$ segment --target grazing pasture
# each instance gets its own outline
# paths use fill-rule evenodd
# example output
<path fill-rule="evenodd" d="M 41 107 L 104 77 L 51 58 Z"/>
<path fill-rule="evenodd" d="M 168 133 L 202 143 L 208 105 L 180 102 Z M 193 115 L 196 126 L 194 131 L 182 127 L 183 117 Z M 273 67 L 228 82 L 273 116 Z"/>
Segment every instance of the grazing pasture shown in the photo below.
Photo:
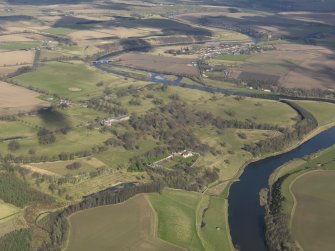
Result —
<path fill-rule="evenodd" d="M 97 159 L 95 158 L 77 158 L 79 159 L 65 161 L 49 162 L 39 163 L 35 163 L 29 164 L 29 166 L 25 165 L 32 170 L 31 167 L 32 167 L 34 171 L 39 170 L 42 174 L 44 170 L 45 171 L 52 173 L 50 174 L 54 173 L 60 175 L 75 175 L 81 172 L 89 172 L 94 170 L 97 168 L 105 166 L 105 164 Z M 73 162 L 80 163 L 80 168 L 72 170 L 68 169 L 67 166 L 73 163 L 75 163 Z"/>
<path fill-rule="evenodd" d="M 166 57 L 152 55 L 136 53 L 127 53 L 119 57 L 117 63 L 121 65 L 132 67 L 136 68 L 150 71 L 167 73 L 171 74 L 187 76 L 198 76 L 199 74 L 196 64 L 193 59 Z"/>
<path fill-rule="evenodd" d="M 166 189 L 160 194 L 152 194 L 148 195 L 155 211 L 156 211 L 158 218 L 158 236 L 162 239 L 179 246 L 193 250 L 205 250 L 198 235 L 196 222 L 197 214 L 197 206 L 201 198 L 201 193 L 190 192 L 179 190 Z"/>
<path fill-rule="evenodd" d="M 10 218 L 12 216 L 20 212 L 20 209 L 10 204 L 4 203 L 0 201 L 0 224 L 4 222 Z"/>
<path fill-rule="evenodd" d="M 335 171 L 328 170 L 326 171 L 319 171 L 309 172 L 299 177 L 292 185 L 292 191 L 296 199 L 296 207 L 293 218 L 292 231 L 295 238 L 303 248 L 305 251 L 319 250 L 321 251 L 332 250 L 335 245 L 334 235 L 335 229 L 335 196 L 335 185 L 334 181 L 335 177 Z"/>
<path fill-rule="evenodd" d="M 113 79 L 113 76 L 108 75 L 81 62 L 77 61 L 72 61 L 70 62 L 49 62 L 40 66 L 36 71 L 24 74 L 14 78 L 17 81 L 21 84 L 27 87 L 31 86 L 48 92 L 60 95 L 62 97 L 78 100 L 88 99 L 102 94 L 103 90 L 95 86 L 100 81 L 107 81 Z"/>
<path fill-rule="evenodd" d="M 331 123 L 335 121 L 335 104 L 322 102 L 304 101 L 297 101 L 298 104 L 312 113 L 313 115 L 317 120 L 320 126 L 325 125 Z"/>
<path fill-rule="evenodd" d="M 39 99 L 40 94 L 27 89 L 9 84 L 4 82 L 0 82 L 0 115 L 9 115 L 13 114 L 29 112 L 34 111 L 50 105 L 48 103 Z"/>
<path fill-rule="evenodd" d="M 93 208 L 78 212 L 70 217 L 70 234 L 68 244 L 66 251 L 75 251 L 80 250 L 84 251 L 99 250 L 116 250 L 125 251 L 129 250 L 150 251 L 160 250 L 161 251 L 177 251 L 182 249 L 155 238 L 155 230 L 156 222 L 155 214 L 147 200 L 145 195 L 138 195 L 121 204 Z"/>
<path fill-rule="evenodd" d="M 41 45 L 41 42 L 39 41 L 5 41 L 7 42 L 2 42 L 0 45 L 0 50 L 10 51 L 25 50 L 29 50 L 33 48 L 37 47 Z"/>

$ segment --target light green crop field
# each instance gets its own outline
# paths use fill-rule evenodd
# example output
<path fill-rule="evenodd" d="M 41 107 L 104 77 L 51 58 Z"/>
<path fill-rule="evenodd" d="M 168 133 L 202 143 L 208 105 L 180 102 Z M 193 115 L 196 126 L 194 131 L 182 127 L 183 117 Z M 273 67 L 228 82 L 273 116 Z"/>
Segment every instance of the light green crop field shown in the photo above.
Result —
<path fill-rule="evenodd" d="M 52 156 L 56 155 L 62 152 L 72 152 L 76 151 L 89 150 L 93 146 L 100 144 L 110 137 L 110 136 L 99 132 L 98 130 L 89 130 L 85 128 L 77 128 L 72 130 L 65 135 L 61 134 L 56 134 L 56 142 L 52 144 L 46 145 L 39 145 L 37 136 L 26 138 L 19 141 L 20 145 L 20 149 L 19 149 L 13 153 L 19 155 L 21 154 L 26 155 L 30 149 L 34 149 L 37 154 Z M 3 153 L 8 153 L 8 142 L 0 142 L 0 151 Z"/>
<path fill-rule="evenodd" d="M 323 102 L 307 101 L 297 101 L 298 104 L 312 113 L 317 120 L 320 126 L 325 125 L 327 124 L 335 121 L 335 104 Z"/>
<path fill-rule="evenodd" d="M 162 239 L 175 244 L 181 247 L 184 247 L 191 250 L 204 250 L 204 248 L 197 233 L 197 229 L 196 220 L 197 214 L 196 210 L 201 198 L 201 193 L 190 192 L 178 190 L 166 189 L 160 194 L 151 194 L 148 196 L 158 217 L 158 236 Z"/>
<path fill-rule="evenodd" d="M 0 50 L 12 51 L 21 50 L 29 50 L 36 47 L 40 46 L 42 43 L 39 41 L 18 41 L 16 42 L 1 42 L 0 46 Z"/>
<path fill-rule="evenodd" d="M 165 242 L 155 237 L 155 214 L 144 195 L 138 195 L 121 204 L 93 208 L 85 210 L 70 216 L 70 235 L 66 251 L 75 251 L 79 250 L 83 251 L 100 250 L 127 250 L 154 251 L 158 250 L 163 251 L 178 251 L 182 249 Z"/>
<path fill-rule="evenodd" d="M 49 62 L 42 65 L 36 71 L 24 74 L 19 76 L 14 79 L 24 86 L 29 87 L 29 86 L 57 94 L 63 97 L 75 100 L 83 100 L 95 97 L 103 93 L 103 89 L 96 86 L 97 82 L 104 81 L 110 83 L 117 80 L 117 84 L 124 83 L 125 82 L 121 78 L 102 72 L 88 65 L 78 61 L 72 61 L 70 62 Z"/>
<path fill-rule="evenodd" d="M 200 234 L 203 238 L 205 247 L 205 250 L 212 251 L 220 251 L 218 250 L 225 251 L 232 250 L 232 246 L 231 241 L 228 236 L 229 236 L 228 219 L 226 212 L 228 206 L 227 199 L 224 194 L 217 196 L 210 196 L 208 207 L 205 213 L 203 218 L 203 222 L 206 223 L 204 227 L 200 229 Z"/>
<path fill-rule="evenodd" d="M 33 167 L 48 171 L 53 172 L 60 175 L 74 175 L 78 174 L 82 172 L 89 172 L 94 170 L 97 168 L 105 166 L 105 164 L 97 159 L 95 158 L 77 158 L 74 160 L 50 162 L 48 162 L 31 164 L 28 166 L 33 166 Z M 66 166 L 75 162 L 80 163 L 81 165 L 79 169 L 73 170 L 66 168 Z"/>
<path fill-rule="evenodd" d="M 22 123 L 15 121 L 0 121 L 0 138 L 4 139 L 14 137 L 26 137 L 33 136 L 35 131 L 34 129 Z"/>
<path fill-rule="evenodd" d="M 309 172 L 299 177 L 292 185 L 292 190 L 297 202 L 296 209 L 293 218 L 292 230 L 294 238 L 298 241 L 305 251 L 310 251 L 317 250 L 324 251 L 332 250 L 335 245 L 334 233 L 335 231 L 335 217 L 334 213 L 335 209 L 335 181 L 335 171 L 319 171 Z"/>
<path fill-rule="evenodd" d="M 77 106 L 73 106 L 66 109 L 59 109 L 56 111 L 51 111 L 41 112 L 36 115 L 32 116 L 23 116 L 19 118 L 19 122 L 23 124 L 32 128 L 37 127 L 42 127 L 46 128 L 50 130 L 54 130 L 62 128 L 66 126 L 71 127 L 83 127 L 87 122 L 91 122 L 98 118 L 101 119 L 109 116 L 102 112 L 98 111 L 88 108 Z"/>
<path fill-rule="evenodd" d="M 334 170 L 334 163 L 335 163 L 333 158 L 335 150 L 335 146 L 326 149 L 319 152 L 313 153 L 307 160 L 306 158 L 293 160 L 283 165 L 277 169 L 271 176 L 268 183 L 272 184 L 279 178 L 287 174 L 290 174 L 284 181 L 281 187 L 281 191 L 285 199 L 285 203 L 283 203 L 283 209 L 285 213 L 290 214 L 293 208 L 294 204 L 294 200 L 291 193 L 290 188 L 291 183 L 300 175 L 304 172 L 309 169 L 319 169 L 321 168 L 327 170 Z"/>
<path fill-rule="evenodd" d="M 1 201 L 0 202 L 0 223 L 2 223 L 9 219 L 12 216 L 20 212 L 20 209 L 10 204 L 5 203 Z"/>
<path fill-rule="evenodd" d="M 78 31 L 78 30 L 70 28 L 59 27 L 55 27 L 53 28 L 49 28 L 45 30 L 42 31 L 44 32 L 57 35 L 67 35 L 73 32 Z"/>

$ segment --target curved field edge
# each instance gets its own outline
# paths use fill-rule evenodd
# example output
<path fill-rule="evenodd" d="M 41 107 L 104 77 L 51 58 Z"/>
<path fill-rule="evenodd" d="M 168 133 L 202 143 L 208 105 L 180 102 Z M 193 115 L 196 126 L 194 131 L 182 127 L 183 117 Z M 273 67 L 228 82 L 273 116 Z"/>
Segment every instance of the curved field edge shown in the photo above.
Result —
<path fill-rule="evenodd" d="M 197 214 L 196 220 L 197 232 L 200 239 L 205 250 L 235 250 L 232 243 L 228 221 L 228 199 L 230 185 L 237 180 L 242 173 L 245 167 L 252 162 L 287 152 L 297 147 L 318 134 L 334 125 L 335 123 L 333 119 L 326 120 L 322 117 L 316 116 L 318 111 L 315 111 L 313 106 L 309 104 L 308 109 L 316 117 L 321 126 L 318 127 L 312 131 L 301 140 L 296 142 L 286 149 L 282 151 L 269 154 L 267 154 L 259 158 L 254 158 L 246 162 L 233 179 L 228 180 L 220 193 L 213 196 L 208 192 L 203 193 L 197 207 Z M 210 228 L 215 228 L 215 231 L 206 231 L 206 226 L 202 230 L 200 221 L 204 208 L 206 210 L 204 219 L 212 217 L 207 215 L 213 214 L 216 216 L 223 216 L 224 220 L 220 219 L 220 223 L 215 221 L 215 226 L 211 225 Z M 175 244 L 180 243 L 176 238 L 168 238 L 162 230 L 157 229 L 159 237 Z M 222 246 L 217 246 L 222 240 L 213 239 L 213 234 L 217 235 L 220 231 L 224 232 L 224 240 L 225 244 Z M 221 211 L 217 211 L 215 207 L 217 204 L 221 204 Z M 213 184 L 211 188 L 215 188 L 219 184 Z M 158 223 L 163 216 L 159 217 L 159 211 L 158 214 Z M 334 106 L 333 104 L 327 104 L 325 105 Z M 151 203 L 153 199 L 149 196 Z M 155 205 L 153 205 L 154 209 Z"/>
<path fill-rule="evenodd" d="M 335 206 L 335 201 L 332 195 L 335 187 L 333 180 L 335 176 L 334 170 L 317 170 L 313 171 L 307 172 L 296 177 L 289 187 L 290 192 L 293 198 L 294 203 L 290 222 L 293 235 L 302 250 L 308 251 L 316 248 L 319 250 L 330 250 L 334 245 L 334 240 L 331 233 L 333 232 L 335 218 L 333 215 L 333 209 Z"/>
<path fill-rule="evenodd" d="M 69 217 L 70 229 L 67 246 L 63 249 L 67 251 L 78 250 L 97 250 L 101 249 L 122 250 L 127 250 L 133 248 L 137 250 L 149 251 L 160 250 L 165 251 L 184 250 L 155 237 L 155 215 L 145 195 L 140 194 L 120 204 L 103 206 L 87 209 L 74 214 Z"/>
<path fill-rule="evenodd" d="M 271 185 L 277 180 L 281 177 L 288 175 L 281 186 L 281 192 L 284 198 L 282 209 L 283 213 L 289 216 L 288 226 L 293 236 L 298 247 L 302 250 L 304 250 L 303 246 L 303 242 L 297 239 L 294 229 L 298 228 L 294 224 L 294 222 L 298 201 L 295 196 L 293 191 L 293 187 L 298 180 L 306 175 L 320 172 L 329 171 L 334 171 L 334 163 L 333 157 L 335 149 L 335 146 L 333 146 L 328 148 L 312 154 L 301 159 L 297 159 L 289 162 L 283 165 L 276 170 L 271 176 L 269 180 L 269 184 Z M 309 184 L 313 186 L 313 182 Z"/>
<path fill-rule="evenodd" d="M 226 193 L 221 192 L 217 195 L 207 191 L 203 193 L 191 192 L 172 189 L 166 189 L 160 194 L 151 194 L 147 195 L 157 215 L 158 220 L 157 233 L 158 237 L 169 242 L 191 250 L 234 250 L 229 232 L 228 219 L 228 203 Z"/>

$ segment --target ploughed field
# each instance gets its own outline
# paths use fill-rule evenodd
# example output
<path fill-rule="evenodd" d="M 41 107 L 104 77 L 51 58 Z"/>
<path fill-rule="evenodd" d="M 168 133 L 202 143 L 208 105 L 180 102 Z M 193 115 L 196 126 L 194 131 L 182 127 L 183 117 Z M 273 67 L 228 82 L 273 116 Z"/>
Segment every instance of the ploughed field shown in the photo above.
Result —
<path fill-rule="evenodd" d="M 334 235 L 335 231 L 335 196 L 335 185 L 334 181 L 335 177 L 335 171 L 331 170 L 325 170 L 321 171 L 315 171 L 307 173 L 299 177 L 292 185 L 292 191 L 297 201 L 295 212 L 293 218 L 292 231 L 295 238 L 305 251 L 319 250 L 320 251 L 332 250 L 335 245 Z"/>
<path fill-rule="evenodd" d="M 128 53 L 124 54 L 118 58 L 118 64 L 122 65 L 150 71 L 158 72 L 162 72 L 176 75 L 189 76 L 198 76 L 199 74 L 198 68 L 197 68 L 195 60 L 190 59 L 186 58 L 176 58 L 159 56 L 146 54 L 136 53 Z"/>
<path fill-rule="evenodd" d="M 121 204 L 94 208 L 82 211 L 70 217 L 70 224 L 71 224 L 69 241 L 66 251 L 75 251 L 79 250 L 83 251 L 100 250 L 128 250 L 151 251 L 157 250 L 166 251 L 177 251 L 182 249 L 155 238 L 155 214 L 145 196 L 139 195 Z"/>
<path fill-rule="evenodd" d="M 30 112 L 49 106 L 48 103 L 39 99 L 40 94 L 36 92 L 20 87 L 6 83 L 0 81 L 0 90 L 1 88 L 0 97 L 0 116 L 4 116 L 13 114 Z"/>

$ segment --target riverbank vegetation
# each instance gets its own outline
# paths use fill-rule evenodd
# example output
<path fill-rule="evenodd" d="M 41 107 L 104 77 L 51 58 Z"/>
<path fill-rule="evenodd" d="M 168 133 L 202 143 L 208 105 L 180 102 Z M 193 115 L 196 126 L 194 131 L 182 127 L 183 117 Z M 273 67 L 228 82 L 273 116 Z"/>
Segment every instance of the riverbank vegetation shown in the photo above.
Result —
<path fill-rule="evenodd" d="M 269 181 L 270 187 L 270 198 L 265 220 L 266 226 L 266 236 L 267 244 L 270 250 L 278 250 L 279 246 L 284 251 L 286 247 L 290 250 L 299 250 L 300 245 L 305 250 L 313 250 L 313 246 L 316 240 L 311 240 L 311 233 L 315 236 L 315 229 L 320 229 L 327 225 L 329 221 L 332 221 L 331 214 L 325 213 L 320 213 L 320 209 L 325 210 L 331 210 L 332 206 L 332 202 L 326 205 L 321 205 L 322 198 L 328 194 L 329 189 L 333 189 L 327 183 L 327 176 L 332 177 L 334 168 L 333 161 L 334 146 L 327 149 L 313 154 L 300 159 L 294 160 L 278 168 L 271 176 Z M 333 245 L 329 237 L 332 234 L 327 230 L 323 236 L 326 238 L 319 247 L 324 246 L 326 251 L 328 245 Z M 307 212 L 309 215 L 301 219 Z M 328 188 L 322 191 L 322 187 Z M 322 216 L 325 218 L 321 221 Z M 319 220 L 315 220 L 317 216 Z"/>
<path fill-rule="evenodd" d="M 248 161 L 282 151 L 302 140 L 317 127 L 326 125 L 334 121 L 333 104 L 310 101 L 280 101 L 281 94 L 290 96 L 332 98 L 332 71 L 326 67 L 333 55 L 329 50 L 333 29 L 330 16 L 311 13 L 280 14 L 244 9 L 210 1 L 189 1 L 167 4 L 163 1 L 118 1 L 78 1 L 70 5 L 62 0 L 42 0 L 30 1 L 11 0 L 0 4 L 0 79 L 6 82 L 0 84 L 0 135 L 0 198 L 8 214 L 18 212 L 0 233 L 0 250 L 58 250 L 67 246 L 71 250 L 97 248 L 94 244 L 109 245 L 113 242 L 115 250 L 134 248 L 149 250 L 233 250 L 227 219 L 229 185 L 235 181 Z M 105 216 L 117 221 L 127 216 L 128 223 L 108 224 L 103 220 Z M 120 229 L 132 233 L 117 240 L 116 235 Z M 235 95 L 224 94 L 208 86 L 224 88 Z M 160 161 L 172 155 L 171 161 L 159 165 Z M 135 230 L 128 228 L 133 225 L 137 226 Z M 144 237 L 138 238 L 139 233 L 144 233 Z M 322 66 L 316 68 L 311 62 Z"/>

